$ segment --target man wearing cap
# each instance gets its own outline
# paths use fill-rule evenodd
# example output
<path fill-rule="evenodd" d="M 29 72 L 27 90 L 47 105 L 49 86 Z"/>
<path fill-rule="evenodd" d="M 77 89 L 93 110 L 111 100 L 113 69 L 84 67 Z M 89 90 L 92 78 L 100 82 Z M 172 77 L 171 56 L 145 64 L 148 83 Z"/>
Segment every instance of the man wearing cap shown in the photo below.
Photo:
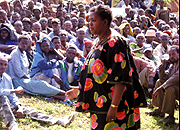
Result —
<path fill-rule="evenodd" d="M 162 55 L 167 54 L 169 50 L 169 39 L 170 39 L 168 34 L 164 33 L 161 35 L 161 44 L 160 44 L 153 50 L 153 54 L 155 57 L 157 61 L 158 67 L 161 63 Z"/>
<path fill-rule="evenodd" d="M 155 48 L 158 44 L 158 43 L 154 41 L 155 39 L 155 31 L 151 29 L 152 30 L 147 30 L 145 35 L 146 41 L 144 42 L 151 45 L 154 50 Z"/>
<path fill-rule="evenodd" d="M 28 18 L 26 17 L 22 19 L 23 26 L 23 30 L 29 33 L 31 33 L 32 32 L 31 27 L 31 20 Z"/>
<path fill-rule="evenodd" d="M 149 62 L 149 65 L 147 66 L 152 66 L 151 71 L 150 69 L 149 80 L 148 84 L 149 92 L 152 92 L 152 89 L 154 86 L 155 81 L 158 79 L 157 67 L 158 69 L 157 64 L 157 62 L 155 58 L 152 54 L 153 53 L 153 49 L 151 45 L 149 44 L 145 44 L 143 47 L 143 52 L 144 56 L 142 57 L 144 60 Z"/>
<path fill-rule="evenodd" d="M 51 22 L 52 24 L 53 31 L 48 34 L 49 37 L 51 38 L 55 36 L 59 36 L 60 31 L 61 27 L 60 20 L 58 18 L 54 18 L 54 20 L 53 18 Z"/>
<path fill-rule="evenodd" d="M 164 59 L 159 67 L 159 80 L 156 82 L 153 94 L 152 103 L 155 106 L 159 108 L 151 112 L 146 112 L 146 113 L 151 115 L 152 116 L 159 116 L 164 117 L 166 112 L 168 114 L 170 115 L 163 119 L 158 120 L 160 121 L 158 122 L 174 123 L 175 119 L 174 117 L 175 101 L 176 99 L 179 100 L 179 46 L 175 45 L 171 46 L 168 52 L 169 55 L 169 59 Z M 166 69 L 168 65 L 170 69 L 166 70 Z"/>
<path fill-rule="evenodd" d="M 39 7 L 35 6 L 34 5 L 33 12 L 33 16 L 35 16 L 31 19 L 32 23 L 39 21 L 41 13 L 41 9 Z"/>
<path fill-rule="evenodd" d="M 52 18 L 52 25 L 53 31 L 48 34 L 49 37 L 51 38 L 55 36 L 59 36 L 60 34 L 61 28 L 61 24 L 59 23 L 61 23 L 59 19 L 58 18 L 54 18 L 53 20 Z M 68 40 L 69 41 L 71 39 L 75 38 L 75 37 L 66 31 L 67 32 Z M 64 31 L 65 31 L 65 30 L 64 29 Z"/>
<path fill-rule="evenodd" d="M 78 9 L 80 13 L 85 11 L 85 8 L 83 4 L 79 4 L 78 7 Z"/>

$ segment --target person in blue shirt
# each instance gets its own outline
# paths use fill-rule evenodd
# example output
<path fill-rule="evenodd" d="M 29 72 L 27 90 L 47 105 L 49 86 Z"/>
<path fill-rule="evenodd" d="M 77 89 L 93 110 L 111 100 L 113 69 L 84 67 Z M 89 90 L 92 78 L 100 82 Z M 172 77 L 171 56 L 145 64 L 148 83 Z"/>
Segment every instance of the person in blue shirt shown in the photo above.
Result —
<path fill-rule="evenodd" d="M 52 23 L 51 21 L 52 25 L 53 31 L 48 34 L 48 38 L 49 37 L 51 38 L 55 36 L 59 36 L 59 35 L 62 30 L 61 29 L 61 23 L 59 19 L 57 18 L 52 19 Z M 75 37 L 66 31 L 67 32 L 68 40 L 69 41 L 74 38 L 75 38 Z M 65 30 L 64 29 L 64 31 L 65 31 Z"/>
<path fill-rule="evenodd" d="M 51 41 L 47 38 L 43 38 L 43 39 L 39 41 L 36 43 L 36 47 L 35 52 L 33 56 L 34 57 L 30 72 L 30 76 L 32 79 L 39 80 L 44 80 L 51 84 L 52 85 L 58 88 L 60 88 L 59 85 L 61 85 L 62 82 L 58 75 L 60 74 L 58 70 L 54 68 L 53 71 L 43 69 L 44 65 L 50 62 L 54 65 L 56 64 L 57 60 L 61 60 L 65 57 L 63 55 L 58 52 L 59 51 L 55 49 Z"/>
<path fill-rule="evenodd" d="M 76 45 L 79 50 L 83 51 L 84 43 L 86 41 L 90 39 L 85 38 L 85 32 L 83 28 L 81 28 L 76 31 L 77 38 L 72 39 L 68 42 L 71 44 L 72 44 Z"/>
<path fill-rule="evenodd" d="M 66 57 L 62 60 L 57 60 L 59 61 L 54 60 L 48 61 L 48 63 L 46 59 L 41 59 L 37 64 L 37 68 L 43 72 L 46 72 L 48 74 L 47 76 L 51 74 L 53 75 L 57 75 L 51 70 L 56 69 L 58 69 L 60 72 L 59 77 L 62 83 L 61 85 L 60 83 L 60 89 L 61 89 L 67 92 L 70 91 L 74 90 L 72 97 L 70 99 L 77 97 L 76 89 L 74 88 L 77 88 L 81 70 L 82 62 L 78 60 L 75 58 L 76 54 L 76 48 L 75 44 L 73 47 L 71 44 L 71 46 L 67 48 L 66 53 Z M 32 71 L 32 73 L 30 71 L 31 75 L 33 72 L 33 69 L 31 69 Z M 35 75 L 35 77 L 38 77 L 40 75 Z"/>

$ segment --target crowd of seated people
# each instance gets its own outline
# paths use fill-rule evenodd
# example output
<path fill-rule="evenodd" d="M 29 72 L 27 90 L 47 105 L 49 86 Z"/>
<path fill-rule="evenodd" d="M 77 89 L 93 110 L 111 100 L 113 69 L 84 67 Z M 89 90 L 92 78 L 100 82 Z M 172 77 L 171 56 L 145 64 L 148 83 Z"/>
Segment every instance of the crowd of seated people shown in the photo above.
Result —
<path fill-rule="evenodd" d="M 176 79 L 179 77 L 179 57 L 176 55 L 179 54 L 179 19 L 171 16 L 171 10 L 165 6 L 165 0 L 154 0 L 154 4 L 147 5 L 140 0 L 122 0 L 118 2 L 113 0 L 106 3 L 98 0 L 90 3 L 74 2 L 70 0 L 66 1 L 48 0 L 14 0 L 10 2 L 4 1 L 0 2 L 0 52 L 3 53 L 10 54 L 12 58 L 9 63 L 6 73 L 11 77 L 14 89 L 17 89 L 20 85 L 24 90 L 24 92 L 34 95 L 41 95 L 60 99 L 62 103 L 72 106 L 74 104 L 70 101 L 78 96 L 78 87 L 81 69 L 85 60 L 93 45 L 93 40 L 95 40 L 97 36 L 91 34 L 89 27 L 89 9 L 93 6 L 100 4 L 107 4 L 112 7 L 124 9 L 124 12 L 119 12 L 119 14 L 115 15 L 111 24 L 111 28 L 117 31 L 127 42 L 127 46 L 129 46 L 140 78 L 140 82 L 148 98 L 152 98 L 152 105 L 159 107 L 160 108 L 148 113 L 153 116 L 159 115 L 164 117 L 166 112 L 170 115 L 159 121 L 169 123 L 174 122 L 174 111 L 175 103 L 179 96 L 179 80 Z"/>

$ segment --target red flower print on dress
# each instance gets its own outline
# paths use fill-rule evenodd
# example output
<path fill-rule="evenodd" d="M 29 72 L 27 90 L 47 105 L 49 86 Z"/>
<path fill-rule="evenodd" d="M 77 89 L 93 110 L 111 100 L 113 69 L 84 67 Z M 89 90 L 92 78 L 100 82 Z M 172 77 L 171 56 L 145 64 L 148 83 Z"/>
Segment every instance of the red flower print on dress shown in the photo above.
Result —
<path fill-rule="evenodd" d="M 139 95 L 136 90 L 135 92 L 134 90 L 134 99 L 136 99 Z"/>
<path fill-rule="evenodd" d="M 113 73 L 112 72 L 112 69 L 111 68 L 106 72 L 109 74 Z"/>
<path fill-rule="evenodd" d="M 134 111 L 134 121 L 137 122 L 140 118 L 140 112 L 139 108 L 135 108 Z"/>
<path fill-rule="evenodd" d="M 98 115 L 95 114 L 91 115 L 91 126 L 94 130 L 98 125 L 97 121 L 96 123 L 97 119 L 97 116 Z"/>
<path fill-rule="evenodd" d="M 127 107 L 128 105 L 128 104 L 126 100 L 125 99 L 124 103 Z"/>
<path fill-rule="evenodd" d="M 99 76 L 103 73 L 104 69 L 104 63 L 99 59 L 97 59 L 97 61 L 96 59 L 91 67 L 92 72 L 95 76 Z"/>
<path fill-rule="evenodd" d="M 117 42 L 117 39 L 112 39 L 108 41 L 109 46 L 112 47 L 115 45 L 113 44 Z"/>
<path fill-rule="evenodd" d="M 125 56 L 121 51 L 119 54 L 115 54 L 114 59 L 115 62 L 122 62 Z"/>
<path fill-rule="evenodd" d="M 96 106 L 99 108 L 102 108 L 103 107 L 103 103 L 106 103 L 107 102 L 107 98 L 103 95 L 99 96 L 99 95 L 96 91 L 94 94 L 94 101 L 96 102 Z"/>
<path fill-rule="evenodd" d="M 87 110 L 89 108 L 89 104 L 87 103 L 85 104 L 84 102 L 82 105 L 82 109 Z"/>
<path fill-rule="evenodd" d="M 84 86 L 84 91 L 88 91 L 88 90 L 92 89 L 93 86 L 92 79 L 88 78 L 86 78 L 85 87 Z"/>
<path fill-rule="evenodd" d="M 104 130 L 125 130 L 123 126 L 120 127 L 117 123 L 113 122 L 110 122 L 106 124 L 104 128 Z"/>
<path fill-rule="evenodd" d="M 132 71 L 130 69 L 129 74 L 130 78 L 132 75 Z"/>
<path fill-rule="evenodd" d="M 125 111 L 121 112 L 118 112 L 116 118 L 117 116 L 118 120 L 123 120 L 126 116 L 126 115 Z"/>
<path fill-rule="evenodd" d="M 96 82 L 100 84 L 101 84 L 106 80 L 108 76 L 107 69 L 104 65 L 104 63 L 99 59 L 94 60 L 94 58 L 92 58 L 89 62 L 88 73 L 93 73 L 93 77 L 95 81 Z"/>
<path fill-rule="evenodd" d="M 123 128 L 119 127 L 115 127 L 110 130 L 125 130 Z"/>
<path fill-rule="evenodd" d="M 77 102 L 76 105 L 76 107 L 80 107 L 81 106 L 80 102 Z"/>

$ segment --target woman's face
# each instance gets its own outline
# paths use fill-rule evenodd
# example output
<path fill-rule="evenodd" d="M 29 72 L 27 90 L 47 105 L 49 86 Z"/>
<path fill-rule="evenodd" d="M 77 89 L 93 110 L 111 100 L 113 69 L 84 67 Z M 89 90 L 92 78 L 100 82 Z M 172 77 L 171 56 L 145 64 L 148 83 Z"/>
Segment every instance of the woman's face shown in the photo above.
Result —
<path fill-rule="evenodd" d="M 50 50 L 50 43 L 46 41 L 42 42 L 44 43 L 41 43 L 40 47 L 42 52 L 47 54 Z"/>
<path fill-rule="evenodd" d="M 123 34 L 127 35 L 128 33 L 129 35 L 129 26 L 127 24 L 123 30 Z"/>
<path fill-rule="evenodd" d="M 91 14 L 90 12 L 89 21 L 90 19 L 89 26 L 90 30 L 92 34 L 97 34 L 97 35 L 101 33 L 103 32 L 101 31 L 104 27 L 102 23 L 103 23 L 103 22 L 100 17 L 100 15 L 99 17 L 96 13 L 92 12 Z"/>

